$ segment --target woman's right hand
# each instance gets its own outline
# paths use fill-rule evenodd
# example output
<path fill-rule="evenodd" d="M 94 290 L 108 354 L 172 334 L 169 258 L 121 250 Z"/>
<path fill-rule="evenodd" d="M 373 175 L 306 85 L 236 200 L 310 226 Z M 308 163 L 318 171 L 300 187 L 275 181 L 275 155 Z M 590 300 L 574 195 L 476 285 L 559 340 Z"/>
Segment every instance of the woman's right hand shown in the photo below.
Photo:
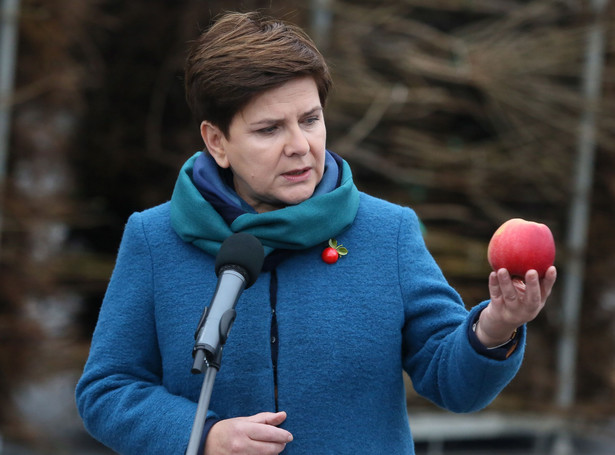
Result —
<path fill-rule="evenodd" d="M 205 455 L 276 455 L 283 451 L 287 443 L 293 440 L 292 434 L 286 430 L 276 427 L 286 420 L 286 412 L 273 413 L 269 412 L 264 412 L 252 416 L 227 419 L 219 421 L 212 426 L 207 436 L 205 447 Z"/>

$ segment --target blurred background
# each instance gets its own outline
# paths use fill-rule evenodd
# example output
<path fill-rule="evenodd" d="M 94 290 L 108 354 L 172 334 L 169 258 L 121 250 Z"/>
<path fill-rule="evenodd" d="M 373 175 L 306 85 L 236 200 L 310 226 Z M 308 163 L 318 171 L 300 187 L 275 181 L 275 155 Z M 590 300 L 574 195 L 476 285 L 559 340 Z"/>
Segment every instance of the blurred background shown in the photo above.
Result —
<path fill-rule="evenodd" d="M 615 96 L 615 3 L 608 0 L 351 0 L 219 1 L 189 0 L 0 0 L 0 454 L 109 453 L 88 438 L 75 411 L 73 391 L 88 353 L 90 339 L 127 216 L 169 199 L 180 165 L 202 146 L 199 133 L 184 101 L 182 70 L 187 44 L 223 10 L 258 10 L 300 24 L 315 40 L 331 67 L 335 84 L 326 113 L 329 147 L 350 162 L 359 189 L 415 209 L 425 224 L 427 245 L 469 308 L 487 297 L 487 243 L 499 224 L 517 216 L 547 224 L 556 238 L 559 281 L 545 311 L 529 326 L 527 355 L 520 373 L 488 410 L 472 416 L 442 414 L 408 387 L 408 404 L 419 453 L 482 453 L 484 439 L 499 439 L 509 453 L 614 453 L 615 417 Z"/>

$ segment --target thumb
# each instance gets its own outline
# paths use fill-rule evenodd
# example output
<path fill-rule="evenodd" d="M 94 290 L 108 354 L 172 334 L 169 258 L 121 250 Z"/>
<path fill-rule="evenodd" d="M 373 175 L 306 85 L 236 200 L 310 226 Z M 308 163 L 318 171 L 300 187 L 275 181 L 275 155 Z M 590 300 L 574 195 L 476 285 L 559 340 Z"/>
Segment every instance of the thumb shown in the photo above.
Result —
<path fill-rule="evenodd" d="M 268 424 L 268 425 L 277 426 L 281 424 L 287 418 L 286 412 L 280 412 L 275 413 L 269 412 L 264 412 L 248 417 L 248 420 L 255 423 Z"/>

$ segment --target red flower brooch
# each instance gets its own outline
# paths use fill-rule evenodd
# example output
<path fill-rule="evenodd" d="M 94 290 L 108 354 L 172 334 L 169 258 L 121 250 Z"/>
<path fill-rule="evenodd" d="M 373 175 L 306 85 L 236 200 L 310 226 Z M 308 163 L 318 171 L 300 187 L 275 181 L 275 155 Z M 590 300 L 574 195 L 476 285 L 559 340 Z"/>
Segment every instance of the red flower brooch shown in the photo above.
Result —
<path fill-rule="evenodd" d="M 329 247 L 325 248 L 321 255 L 323 261 L 328 264 L 336 263 L 340 256 L 344 256 L 348 254 L 348 250 L 340 244 L 337 243 L 336 239 L 331 238 L 328 242 Z"/>

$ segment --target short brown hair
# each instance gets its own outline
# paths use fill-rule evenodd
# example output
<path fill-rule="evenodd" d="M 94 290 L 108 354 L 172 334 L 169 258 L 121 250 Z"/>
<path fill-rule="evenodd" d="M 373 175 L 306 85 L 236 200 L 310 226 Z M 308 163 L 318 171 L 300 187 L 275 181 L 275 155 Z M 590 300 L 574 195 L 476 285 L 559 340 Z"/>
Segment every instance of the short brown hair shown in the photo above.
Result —
<path fill-rule="evenodd" d="M 317 85 L 320 101 L 324 108 L 332 81 L 326 62 L 312 41 L 302 29 L 292 24 L 251 12 L 247 13 L 228 13 L 222 16 L 194 42 L 186 61 L 185 70 L 185 86 L 188 105 L 199 123 L 206 120 L 218 127 L 227 136 L 232 119 L 255 95 L 301 76 L 311 76 Z"/>

